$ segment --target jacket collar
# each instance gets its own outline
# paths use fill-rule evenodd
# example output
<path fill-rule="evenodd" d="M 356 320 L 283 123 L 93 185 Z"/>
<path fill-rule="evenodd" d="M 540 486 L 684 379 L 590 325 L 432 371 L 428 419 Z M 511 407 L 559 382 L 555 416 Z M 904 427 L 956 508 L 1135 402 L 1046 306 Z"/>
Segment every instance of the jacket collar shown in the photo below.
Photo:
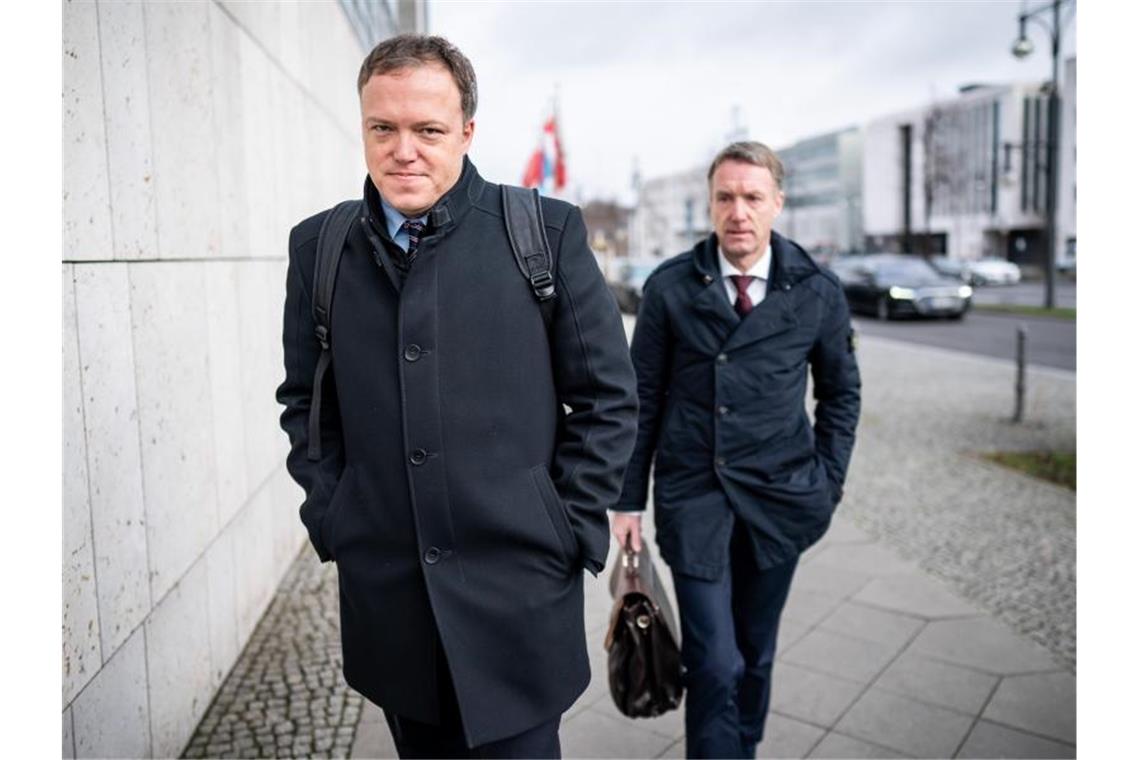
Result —
<path fill-rule="evenodd" d="M 445 234 L 453 229 L 479 198 L 485 188 L 486 184 L 468 157 L 464 156 L 461 174 L 456 183 L 427 211 L 428 235 Z M 366 176 L 363 194 L 370 222 L 376 231 L 385 239 L 390 240 L 380 199 L 380 195 L 370 176 Z"/>
<path fill-rule="evenodd" d="M 738 316 L 730 304 L 722 280 L 717 253 L 718 241 L 714 233 L 693 248 L 693 263 L 696 274 L 701 280 L 703 286 L 692 301 L 693 308 L 704 316 L 706 324 L 712 326 L 724 350 L 730 350 L 789 330 L 797 324 L 791 291 L 798 282 L 819 271 L 818 267 L 800 246 L 775 232 L 771 232 L 772 263 L 765 297 L 744 320 Z"/>
<path fill-rule="evenodd" d="M 767 291 L 782 290 L 793 285 L 819 271 L 819 267 L 799 245 L 772 230 L 770 237 L 772 260 L 768 281 Z M 697 243 L 693 250 L 693 262 L 698 275 L 708 284 L 721 278 L 717 254 L 719 242 L 715 232 L 703 240 Z"/>

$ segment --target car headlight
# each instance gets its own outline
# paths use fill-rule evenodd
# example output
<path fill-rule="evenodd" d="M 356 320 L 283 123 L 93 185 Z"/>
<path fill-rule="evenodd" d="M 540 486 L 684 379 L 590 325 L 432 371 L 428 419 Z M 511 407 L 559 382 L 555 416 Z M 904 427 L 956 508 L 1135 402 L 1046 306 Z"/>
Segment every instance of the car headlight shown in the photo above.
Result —
<path fill-rule="evenodd" d="M 963 298 L 963 299 L 971 297 L 973 292 L 972 288 L 968 285 L 964 285 L 959 288 L 958 293 L 959 297 Z"/>
<path fill-rule="evenodd" d="M 915 291 L 911 289 L 896 286 L 892 286 L 889 290 L 889 296 L 894 299 L 899 300 L 913 300 L 915 297 Z"/>

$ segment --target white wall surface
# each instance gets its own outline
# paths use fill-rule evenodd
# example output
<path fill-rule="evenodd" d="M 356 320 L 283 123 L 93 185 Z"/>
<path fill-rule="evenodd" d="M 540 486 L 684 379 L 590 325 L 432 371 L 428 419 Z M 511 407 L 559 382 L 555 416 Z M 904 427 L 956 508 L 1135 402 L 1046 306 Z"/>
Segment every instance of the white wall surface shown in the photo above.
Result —
<path fill-rule="evenodd" d="M 357 129 L 356 74 L 364 53 L 337 3 L 139 2 L 72 0 L 64 6 L 64 382 L 63 755 L 67 757 L 177 757 L 267 606 L 283 573 L 306 539 L 296 512 L 302 496 L 283 468 L 287 444 L 273 392 L 283 376 L 280 337 L 288 229 L 303 218 L 359 192 L 364 175 Z"/>

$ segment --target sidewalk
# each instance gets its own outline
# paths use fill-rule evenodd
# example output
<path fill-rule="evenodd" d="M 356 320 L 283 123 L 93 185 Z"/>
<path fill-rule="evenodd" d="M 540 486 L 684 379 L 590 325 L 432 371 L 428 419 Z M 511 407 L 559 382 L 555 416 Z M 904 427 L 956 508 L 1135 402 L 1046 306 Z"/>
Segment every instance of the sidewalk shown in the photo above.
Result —
<path fill-rule="evenodd" d="M 864 336 L 858 345 L 864 381 L 864 410 L 846 496 L 826 537 L 803 556 L 783 619 L 767 733 L 759 757 L 1075 757 L 1075 498 L 1071 492 L 988 463 L 973 453 L 981 450 L 1065 447 L 1075 440 L 1075 379 L 1071 373 L 1030 368 L 1027 422 L 1017 427 L 1005 421 L 1012 404 L 1013 369 L 1003 362 Z M 396 757 L 383 715 L 344 686 L 337 637 L 335 567 L 319 564 L 306 546 L 191 743 L 187 756 L 309 756 Z M 564 757 L 684 757 L 683 716 L 679 710 L 654 720 L 628 720 L 616 711 L 609 696 L 602 642 L 610 607 L 605 571 L 599 578 L 586 577 L 586 625 L 594 680 L 563 720 L 561 735 Z"/>

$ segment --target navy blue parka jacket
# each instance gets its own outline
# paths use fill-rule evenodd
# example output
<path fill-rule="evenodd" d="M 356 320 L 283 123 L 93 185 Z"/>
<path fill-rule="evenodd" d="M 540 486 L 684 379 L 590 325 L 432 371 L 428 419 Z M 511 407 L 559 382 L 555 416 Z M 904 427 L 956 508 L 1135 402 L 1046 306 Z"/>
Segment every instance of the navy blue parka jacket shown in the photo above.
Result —
<path fill-rule="evenodd" d="M 798 245 L 774 232 L 771 236 L 772 262 L 766 297 L 742 320 L 731 307 L 718 266 L 716 234 L 661 265 L 646 282 L 631 348 L 638 384 L 640 427 L 616 511 L 644 510 L 651 466 L 654 473 L 654 519 L 660 552 L 673 571 L 709 579 L 719 578 L 728 564 L 728 545 L 735 519 L 748 524 L 756 559 L 761 568 L 788 562 L 822 536 L 841 497 L 860 409 L 860 380 L 847 301 L 836 277 L 816 264 Z M 815 398 L 814 427 L 804 406 L 809 370 Z"/>

